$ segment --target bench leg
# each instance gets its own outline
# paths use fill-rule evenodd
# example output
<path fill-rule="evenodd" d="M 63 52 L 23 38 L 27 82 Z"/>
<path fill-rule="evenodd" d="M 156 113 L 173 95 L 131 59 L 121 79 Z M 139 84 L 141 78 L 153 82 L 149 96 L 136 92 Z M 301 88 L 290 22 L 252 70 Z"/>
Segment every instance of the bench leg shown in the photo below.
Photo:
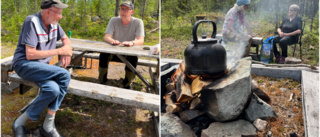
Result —
<path fill-rule="evenodd" d="M 4 93 L 13 93 L 13 89 L 12 91 L 10 84 L 8 80 L 9 73 L 8 70 L 1 70 L 1 92 Z"/>
<path fill-rule="evenodd" d="M 122 56 L 123 55 L 116 54 L 117 57 L 128 66 L 130 70 L 134 72 L 142 81 L 144 83 L 150 88 L 153 89 L 153 87 L 148 80 L 147 80 L 132 66 L 133 65 L 129 63 L 127 59 Z"/>

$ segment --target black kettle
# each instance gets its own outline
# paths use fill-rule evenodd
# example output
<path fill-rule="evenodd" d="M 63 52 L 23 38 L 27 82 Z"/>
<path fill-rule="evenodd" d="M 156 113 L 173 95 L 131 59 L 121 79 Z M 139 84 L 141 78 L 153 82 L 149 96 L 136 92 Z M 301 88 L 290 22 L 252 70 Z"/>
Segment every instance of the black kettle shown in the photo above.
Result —
<path fill-rule="evenodd" d="M 201 20 L 197 22 L 196 22 L 193 28 L 193 40 L 192 40 L 190 45 L 185 49 L 184 53 L 185 69 L 187 74 L 196 75 L 208 75 L 210 76 L 220 74 L 224 72 L 225 72 L 227 66 L 226 63 L 226 51 L 224 47 L 220 44 L 219 44 L 217 39 L 215 38 L 216 36 L 216 25 L 213 21 L 207 20 Z M 203 38 L 198 40 L 197 35 L 197 29 L 200 23 L 202 23 L 203 22 L 211 22 L 213 26 L 213 31 L 211 37 L 212 38 L 201 37 Z"/>

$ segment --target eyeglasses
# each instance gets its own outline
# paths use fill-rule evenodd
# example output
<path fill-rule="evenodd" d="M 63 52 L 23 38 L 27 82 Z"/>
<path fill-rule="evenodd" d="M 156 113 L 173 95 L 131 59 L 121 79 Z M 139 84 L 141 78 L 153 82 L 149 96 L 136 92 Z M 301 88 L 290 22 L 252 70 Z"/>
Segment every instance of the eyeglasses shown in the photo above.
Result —
<path fill-rule="evenodd" d="M 62 15 L 62 11 L 61 13 L 58 13 L 58 12 L 51 9 L 47 9 L 54 12 L 60 16 Z"/>
<path fill-rule="evenodd" d="M 133 9 L 128 9 L 120 8 L 120 12 L 121 11 L 127 12 L 128 11 Z"/>

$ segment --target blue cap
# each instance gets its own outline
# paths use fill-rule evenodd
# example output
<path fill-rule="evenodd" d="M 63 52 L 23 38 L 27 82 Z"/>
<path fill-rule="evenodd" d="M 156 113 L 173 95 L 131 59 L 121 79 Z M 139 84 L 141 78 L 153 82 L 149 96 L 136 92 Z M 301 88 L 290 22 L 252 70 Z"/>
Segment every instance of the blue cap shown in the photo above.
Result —
<path fill-rule="evenodd" d="M 245 5 L 249 5 L 251 0 L 237 0 L 237 4 L 238 6 Z"/>

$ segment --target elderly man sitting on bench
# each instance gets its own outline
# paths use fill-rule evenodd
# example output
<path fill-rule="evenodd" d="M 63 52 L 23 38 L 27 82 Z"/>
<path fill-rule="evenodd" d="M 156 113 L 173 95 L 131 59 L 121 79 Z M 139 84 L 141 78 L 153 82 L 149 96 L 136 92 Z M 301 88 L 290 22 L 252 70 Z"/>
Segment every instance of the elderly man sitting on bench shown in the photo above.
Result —
<path fill-rule="evenodd" d="M 61 55 L 62 66 L 65 67 L 69 65 L 72 54 L 72 50 L 70 41 L 61 27 L 58 23 L 58 19 L 62 19 L 62 10 L 68 7 L 68 5 L 64 4 L 59 0 L 43 0 L 41 3 L 41 11 L 33 15 L 28 16 L 25 20 L 21 31 L 17 47 L 14 56 L 12 64 L 13 69 L 22 79 L 35 82 L 40 89 L 40 94 L 30 105 L 26 111 L 18 118 L 13 122 L 12 128 L 15 136 L 22 137 L 26 137 L 24 126 L 29 118 L 34 121 L 38 120 L 42 112 L 48 107 L 48 111 L 45 119 L 40 131 L 40 135 L 47 137 L 57 137 L 62 136 L 55 127 L 54 120 L 56 111 L 58 110 L 63 99 L 67 92 L 68 86 L 71 78 L 70 74 L 66 69 L 54 66 L 48 64 L 51 58 L 56 55 Z M 64 46 L 61 48 L 56 49 L 56 42 L 61 39 Z"/>

